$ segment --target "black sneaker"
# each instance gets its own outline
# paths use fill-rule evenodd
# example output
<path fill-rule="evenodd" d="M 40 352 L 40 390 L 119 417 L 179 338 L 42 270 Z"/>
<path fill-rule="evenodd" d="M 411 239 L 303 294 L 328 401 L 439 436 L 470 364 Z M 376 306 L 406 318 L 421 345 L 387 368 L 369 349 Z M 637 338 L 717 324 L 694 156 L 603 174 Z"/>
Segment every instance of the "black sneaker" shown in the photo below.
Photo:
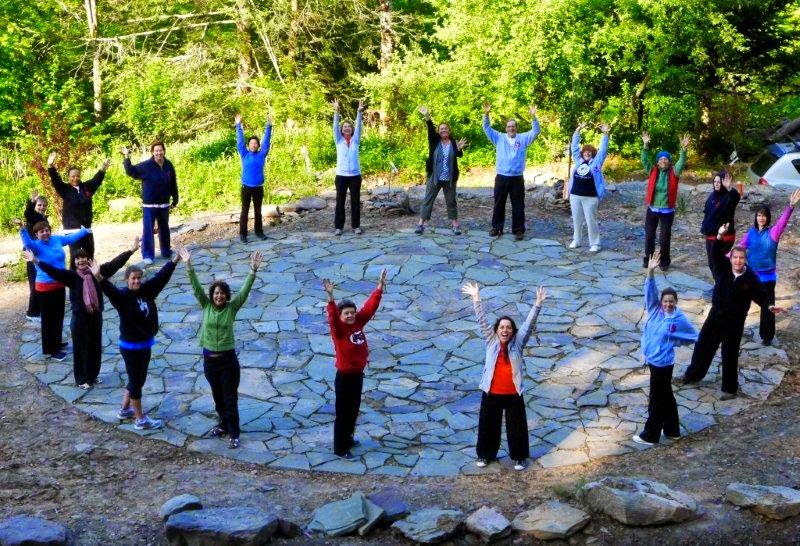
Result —
<path fill-rule="evenodd" d="M 61 342 L 59 346 L 62 349 L 66 349 L 68 346 L 69 345 L 68 342 Z"/>
<path fill-rule="evenodd" d="M 514 234 L 514 237 L 516 241 L 520 241 L 524 239 L 524 232 L 518 232 Z"/>
<path fill-rule="evenodd" d="M 267 238 L 267 237 L 263 232 L 261 233 L 257 233 L 256 236 L 261 240 L 266 240 Z"/>
<path fill-rule="evenodd" d="M 340 458 L 346 460 L 352 460 L 355 458 L 354 457 L 350 451 L 347 452 L 341 455 L 336 455 Z"/>
<path fill-rule="evenodd" d="M 420 224 L 418 224 L 414 231 L 415 234 L 423 234 L 424 230 L 424 225 Z"/>
<path fill-rule="evenodd" d="M 227 431 L 219 426 L 215 426 L 210 432 L 211 436 L 219 438 L 224 436 L 227 435 Z"/>
<path fill-rule="evenodd" d="M 50 358 L 55 360 L 58 361 L 63 361 L 66 359 L 67 355 L 64 351 L 58 351 L 52 354 L 51 353 Z"/>
<path fill-rule="evenodd" d="M 723 391 L 719 398 L 720 401 L 724 401 L 731 400 L 737 397 L 737 393 L 733 393 L 725 392 Z"/>
<path fill-rule="evenodd" d="M 500 229 L 492 228 L 489 233 L 490 236 L 493 237 L 498 237 L 502 235 L 503 233 L 502 229 Z"/>
<path fill-rule="evenodd" d="M 239 438 L 231 438 L 229 442 L 228 448 L 231 449 L 236 449 L 240 447 L 240 442 Z"/>

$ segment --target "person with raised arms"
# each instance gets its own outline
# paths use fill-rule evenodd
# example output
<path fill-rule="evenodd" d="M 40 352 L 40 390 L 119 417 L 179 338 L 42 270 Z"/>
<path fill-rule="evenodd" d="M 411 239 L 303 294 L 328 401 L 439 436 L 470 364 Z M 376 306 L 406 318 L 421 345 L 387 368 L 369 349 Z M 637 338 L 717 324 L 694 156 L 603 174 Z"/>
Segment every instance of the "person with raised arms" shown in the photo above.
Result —
<path fill-rule="evenodd" d="M 41 315 L 41 335 L 42 353 L 62 362 L 67 356 L 63 349 L 68 345 L 62 341 L 63 325 L 65 310 L 65 286 L 45 272 L 40 265 L 35 265 L 36 271 L 35 288 Z M 63 247 L 76 243 L 92 231 L 88 228 L 82 227 L 79 231 L 63 235 L 53 235 L 48 221 L 38 221 L 31 229 L 34 239 L 24 227 L 19 230 L 24 248 L 31 251 L 40 263 L 46 263 L 54 267 L 64 268 L 65 254 Z"/>
<path fill-rule="evenodd" d="M 425 223 L 430 220 L 433 206 L 440 189 L 444 192 L 447 214 L 452 223 L 452 231 L 454 235 L 460 235 L 461 231 L 459 226 L 456 196 L 456 185 L 459 177 L 458 158 L 463 156 L 463 149 L 467 143 L 465 138 L 455 141 L 451 137 L 451 130 L 449 125 L 445 123 L 440 123 L 437 129 L 432 120 L 427 106 L 420 106 L 419 111 L 425 119 L 427 128 L 429 154 L 426 163 L 426 193 L 420 208 L 420 219 L 414 233 L 423 234 L 425 227 Z"/>
<path fill-rule="evenodd" d="M 323 279 L 323 286 L 327 296 L 327 312 L 330 331 L 334 346 L 336 374 L 335 384 L 334 454 L 345 459 L 353 459 L 351 448 L 358 444 L 354 437 L 355 425 L 360 409 L 364 375 L 364 370 L 367 366 L 369 353 L 367 341 L 363 329 L 378 309 L 385 286 L 387 270 L 383 269 L 375 289 L 359 311 L 353 301 L 346 299 L 337 303 L 334 298 L 334 285 L 329 279 Z"/>
<path fill-rule="evenodd" d="M 73 371 L 76 385 L 84 389 L 89 389 L 95 384 L 103 382 L 98 378 L 101 367 L 102 345 L 101 347 L 104 303 L 99 283 L 94 277 L 91 271 L 91 258 L 86 250 L 80 248 L 73 254 L 75 270 L 67 270 L 49 265 L 35 257 L 30 251 L 26 251 L 25 260 L 34 263 L 54 279 L 62 283 L 70 289 L 71 316 L 70 327 L 73 349 Z M 131 249 L 120 254 L 110 261 L 99 266 L 101 275 L 107 278 L 112 276 L 123 267 L 139 247 L 139 238 L 137 235 Z"/>
<path fill-rule="evenodd" d="M 701 232 L 706 238 L 706 250 L 708 266 L 712 274 L 712 278 L 716 278 L 718 271 L 724 268 L 724 264 L 727 260 L 726 255 L 733 246 L 735 239 L 735 216 L 736 208 L 741 196 L 733 186 L 733 180 L 731 174 L 723 171 L 714 174 L 712 182 L 712 190 L 707 199 L 704 206 L 704 216 L 701 226 Z M 721 229 L 724 225 L 725 229 Z"/>
<path fill-rule="evenodd" d="M 121 420 L 135 418 L 134 427 L 138 430 L 161 428 L 162 420 L 152 419 L 142 411 L 142 388 L 145 384 L 152 351 L 159 326 L 158 313 L 155 299 L 169 281 L 181 254 L 177 253 L 157 272 L 150 278 L 143 282 L 143 271 L 140 267 L 133 265 L 127 267 L 124 276 L 126 286 L 121 288 L 115 286 L 102 274 L 99 263 L 92 263 L 91 268 L 92 273 L 99 282 L 102 290 L 119 314 L 119 350 L 124 362 L 128 381 L 123 393 L 121 407 L 117 416 Z M 176 245 L 179 251 L 182 245 Z"/>
<path fill-rule="evenodd" d="M 239 226 L 241 242 L 247 243 L 248 224 L 250 204 L 252 199 L 254 214 L 254 233 L 261 239 L 267 238 L 263 232 L 262 207 L 264 192 L 264 169 L 267 156 L 270 148 L 273 120 L 271 115 L 268 116 L 262 142 L 256 135 L 249 136 L 245 146 L 245 138 L 242 126 L 242 117 L 238 113 L 235 117 L 235 126 L 237 138 L 237 150 L 240 156 L 242 165 L 241 184 L 241 208 Z"/>
<path fill-rule="evenodd" d="M 46 211 L 47 211 L 48 201 L 46 197 L 33 190 L 27 203 L 23 213 L 24 217 L 24 222 L 18 218 L 12 219 L 12 223 L 18 228 L 24 228 L 31 237 L 36 237 L 32 230 L 34 225 L 41 221 L 47 222 Z M 40 310 L 35 288 L 36 272 L 36 266 L 31 262 L 26 262 L 26 275 L 29 287 L 29 291 L 28 306 L 26 312 L 26 320 L 33 322 L 41 322 Z"/>
<path fill-rule="evenodd" d="M 254 252 L 250 258 L 250 270 L 240 290 L 232 298 L 230 286 L 225 281 L 217 280 L 210 285 L 206 296 L 191 263 L 191 254 L 186 247 L 180 246 L 179 253 L 186 266 L 194 294 L 203 309 L 203 316 L 199 342 L 203 352 L 203 366 L 204 374 L 211 388 L 211 392 L 220 423 L 212 429 L 211 434 L 215 437 L 229 436 L 229 448 L 235 449 L 240 446 L 240 431 L 238 405 L 238 389 L 240 381 L 240 367 L 235 348 L 234 323 L 239 310 L 247 299 L 263 257 L 260 251 Z"/>
<path fill-rule="evenodd" d="M 527 149 L 533 143 L 540 131 L 540 126 L 536 114 L 537 110 L 535 106 L 530 106 L 529 111 L 532 121 L 532 128 L 529 132 L 518 133 L 517 121 L 513 118 L 506 121 L 506 133 L 501 133 L 491 127 L 489 115 L 492 105 L 487 101 L 484 105 L 483 130 L 496 149 L 496 173 L 494 189 L 494 203 L 490 236 L 501 236 L 504 231 L 506 202 L 510 196 L 512 211 L 512 232 L 517 240 L 524 239 L 525 225 L 524 198 L 525 194 L 524 174 Z"/>
<path fill-rule="evenodd" d="M 345 219 L 345 205 L 348 189 L 350 193 L 351 205 L 351 225 L 355 234 L 359 235 L 364 232 L 360 225 L 360 195 L 362 179 L 359 158 L 359 152 L 362 129 L 362 113 L 364 109 L 364 102 L 359 99 L 355 127 L 350 120 L 343 121 L 340 127 L 340 106 L 338 100 L 334 100 L 332 104 L 334 110 L 333 123 L 333 134 L 337 157 L 335 176 L 336 200 L 334 221 L 335 235 L 340 236 L 344 227 Z"/>
<path fill-rule="evenodd" d="M 598 252 L 600 248 L 600 237 L 597 220 L 597 212 L 599 203 L 605 195 L 605 187 L 602 167 L 607 153 L 609 138 L 609 126 L 604 123 L 599 126 L 602 134 L 599 150 L 593 146 L 588 144 L 581 147 L 581 132 L 588 124 L 580 123 L 574 132 L 571 143 L 571 151 L 575 165 L 569 180 L 568 192 L 573 223 L 573 238 L 568 248 L 575 249 L 581 245 L 583 228 L 586 224 L 591 252 Z"/>
<path fill-rule="evenodd" d="M 53 151 L 47 158 L 47 171 L 52 185 L 55 191 L 62 198 L 62 229 L 64 234 L 77 231 L 83 226 L 91 228 L 93 217 L 93 196 L 97 191 L 104 180 L 105 174 L 111 162 L 110 158 L 104 160 L 96 174 L 90 179 L 84 182 L 81 181 L 81 170 L 74 166 L 68 167 L 68 183 L 64 182 L 55 166 L 58 155 Z M 74 254 L 79 247 L 87 253 L 90 258 L 94 258 L 94 241 L 93 234 L 88 234 L 80 241 L 80 245 L 70 245 L 70 269 L 74 269 Z"/>
<path fill-rule="evenodd" d="M 632 436 L 633 441 L 640 444 L 653 445 L 658 443 L 663 432 L 664 436 L 674 440 L 680 438 L 679 417 L 678 410 L 671 383 L 674 366 L 676 346 L 694 343 L 698 336 L 697 330 L 681 310 L 677 307 L 678 299 L 677 291 L 670 287 L 663 289 L 659 295 L 654 273 L 655 268 L 659 266 L 659 256 L 657 251 L 650 259 L 644 285 L 644 300 L 646 316 L 641 338 L 642 354 L 650 372 L 650 384 L 648 410 L 648 416 L 642 432 Z"/>
<path fill-rule="evenodd" d="M 536 290 L 536 300 L 520 329 L 510 316 L 500 316 L 491 327 L 484 313 L 478 283 L 465 283 L 462 287 L 462 293 L 471 297 L 480 330 L 486 342 L 485 361 L 479 388 L 483 391 L 480 409 L 476 450 L 477 456 L 476 466 L 482 468 L 496 459 L 500 445 L 502 419 L 505 412 L 506 430 L 509 457 L 515 462 L 514 470 L 525 470 L 530 453 L 525 402 L 522 395 L 524 370 L 523 351 L 531 336 L 539 313 L 547 295 L 543 286 Z"/>

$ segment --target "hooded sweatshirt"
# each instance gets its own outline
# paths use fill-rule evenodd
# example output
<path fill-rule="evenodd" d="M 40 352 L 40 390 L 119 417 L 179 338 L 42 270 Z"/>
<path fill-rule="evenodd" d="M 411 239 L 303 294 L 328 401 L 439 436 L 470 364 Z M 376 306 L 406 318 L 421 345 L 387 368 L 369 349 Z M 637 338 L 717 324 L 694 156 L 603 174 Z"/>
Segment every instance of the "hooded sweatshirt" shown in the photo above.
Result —
<path fill-rule="evenodd" d="M 672 313 L 668 314 L 663 311 L 655 279 L 649 276 L 645 281 L 644 288 L 645 308 L 647 315 L 643 330 L 641 341 L 643 355 L 647 363 L 657 367 L 666 367 L 674 364 L 674 349 L 676 345 L 685 345 L 693 343 L 697 340 L 698 334 L 697 330 L 680 309 L 676 308 Z"/>

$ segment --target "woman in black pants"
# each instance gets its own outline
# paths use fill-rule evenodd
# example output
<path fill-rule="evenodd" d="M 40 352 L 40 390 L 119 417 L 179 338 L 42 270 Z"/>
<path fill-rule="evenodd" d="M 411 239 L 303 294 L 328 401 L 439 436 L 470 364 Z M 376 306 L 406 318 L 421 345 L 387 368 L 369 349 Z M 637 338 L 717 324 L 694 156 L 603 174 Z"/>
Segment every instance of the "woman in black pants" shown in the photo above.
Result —
<path fill-rule="evenodd" d="M 90 257 L 87 251 L 78 248 L 73 254 L 75 269 L 70 270 L 54 267 L 35 258 L 30 251 L 26 251 L 25 258 L 29 263 L 33 262 L 40 267 L 49 275 L 69 288 L 72 313 L 70 325 L 73 349 L 73 370 L 76 384 L 83 389 L 89 389 L 94 384 L 103 382 L 98 377 L 101 365 L 102 314 L 104 305 L 99 283 L 92 274 L 90 267 Z M 99 266 L 101 275 L 107 278 L 112 276 L 121 269 L 139 247 L 139 237 L 136 237 L 131 249 L 122 253 L 112 260 Z"/>
<path fill-rule="evenodd" d="M 364 107 L 363 101 L 359 101 L 355 126 L 349 121 L 345 121 L 340 125 L 339 105 L 338 101 L 334 101 L 333 133 L 337 156 L 337 161 L 335 174 L 336 201 L 334 222 L 335 226 L 334 234 L 340 236 L 344 227 L 345 219 L 345 205 L 348 189 L 350 193 L 351 205 L 351 224 L 355 234 L 359 235 L 363 233 L 360 223 L 360 191 L 362 180 L 359 158 L 359 151 L 362 128 L 362 114 Z"/>
<path fill-rule="evenodd" d="M 177 252 L 152 278 L 142 282 L 143 270 L 137 266 L 129 266 L 125 272 L 126 287 L 118 288 L 102 276 L 99 264 L 93 263 L 90 269 L 111 303 L 119 313 L 120 321 L 119 349 L 124 361 L 128 380 L 123 396 L 118 418 L 123 419 L 135 417 L 134 426 L 137 430 L 159 428 L 163 425 L 160 420 L 152 419 L 143 413 L 141 400 L 151 355 L 151 349 L 155 342 L 155 336 L 158 330 L 158 315 L 155 299 L 170 279 L 180 258 L 181 245 L 176 245 Z"/>
<path fill-rule="evenodd" d="M 18 228 L 24 227 L 30 236 L 34 236 L 32 229 L 34 225 L 41 221 L 47 222 L 46 212 L 48 204 L 46 197 L 39 195 L 35 189 L 31 194 L 30 200 L 27 203 L 24 212 L 24 224 L 18 219 L 12 220 Z M 35 288 L 36 268 L 32 262 L 26 262 L 26 274 L 29 286 L 29 296 L 28 307 L 26 313 L 26 319 L 33 322 L 41 322 L 40 310 Z"/>
<path fill-rule="evenodd" d="M 727 261 L 726 255 L 731 249 L 735 241 L 735 224 L 734 217 L 740 197 L 738 192 L 733 186 L 733 181 L 729 172 L 721 171 L 714 175 L 711 194 L 707 198 L 704 208 L 704 217 L 701 227 L 701 232 L 706 238 L 706 250 L 709 269 L 714 280 Z M 724 225 L 727 230 L 720 236 L 719 231 Z"/>

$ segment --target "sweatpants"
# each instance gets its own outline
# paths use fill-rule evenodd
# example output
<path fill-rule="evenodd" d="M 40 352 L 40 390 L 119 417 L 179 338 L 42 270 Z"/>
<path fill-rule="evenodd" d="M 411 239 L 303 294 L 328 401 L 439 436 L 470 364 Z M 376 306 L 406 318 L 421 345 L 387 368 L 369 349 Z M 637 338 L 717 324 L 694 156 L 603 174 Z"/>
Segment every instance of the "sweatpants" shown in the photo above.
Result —
<path fill-rule="evenodd" d="M 341 456 L 348 452 L 352 447 L 356 421 L 359 414 L 364 377 L 364 373 L 342 373 L 337 371 L 335 378 L 335 406 L 334 435 L 334 454 Z"/>
<path fill-rule="evenodd" d="M 679 419 L 678 410 L 671 383 L 674 365 L 661 367 L 648 364 L 650 372 L 650 387 L 648 409 L 648 417 L 640 437 L 647 442 L 658 443 L 662 432 L 667 436 L 674 438 L 680 436 Z"/>
<path fill-rule="evenodd" d="M 219 428 L 228 433 L 231 438 L 239 438 L 240 434 L 238 403 L 238 389 L 240 381 L 240 367 L 235 350 L 230 350 L 220 353 L 213 353 L 218 356 L 204 355 L 203 366 L 204 374 L 211 388 L 212 395 L 215 405 L 215 409 L 219 418 Z"/>
<path fill-rule="evenodd" d="M 40 310 L 39 303 L 35 287 L 36 268 L 32 262 L 26 262 L 26 271 L 29 287 L 29 297 L 26 315 L 30 317 L 40 317 Z"/>
<path fill-rule="evenodd" d="M 88 313 L 84 312 L 78 313 L 72 312 L 70 325 L 73 350 L 73 365 L 75 382 L 79 385 L 87 383 L 91 384 L 95 382 L 100 372 L 101 362 L 102 312 Z"/>
<path fill-rule="evenodd" d="M 246 236 L 248 231 L 248 224 L 250 204 L 252 199 L 254 214 L 254 230 L 257 235 L 263 235 L 262 205 L 264 193 L 263 186 L 252 187 L 241 185 L 241 208 L 239 224 L 240 232 L 240 236 Z"/>
<path fill-rule="evenodd" d="M 522 395 L 504 395 L 490 394 L 484 392 L 482 396 L 478 427 L 478 436 L 476 449 L 477 457 L 489 461 L 496 459 L 501 440 L 501 429 L 503 413 L 505 412 L 506 428 L 509 455 L 512 460 L 522 460 L 529 457 L 529 443 L 525 403 Z"/>
<path fill-rule="evenodd" d="M 51 355 L 61 351 L 63 325 L 65 313 L 65 289 L 62 285 L 60 288 L 48 291 L 36 291 L 39 304 L 41 317 L 41 338 L 42 354 Z"/>
<path fill-rule="evenodd" d="M 420 208 L 420 216 L 422 220 L 426 221 L 430 220 L 434 203 L 441 188 L 442 192 L 443 190 L 447 211 L 448 220 L 458 220 L 458 214 L 456 196 L 456 183 L 452 181 L 442 181 L 434 182 L 432 178 L 429 178 L 426 184 L 426 193 Z"/>
<path fill-rule="evenodd" d="M 645 221 L 645 263 L 655 251 L 655 237 L 656 229 L 660 223 L 659 236 L 660 266 L 664 267 L 668 267 L 671 262 L 670 250 L 671 240 L 671 231 L 674 218 L 674 212 L 666 213 L 660 213 L 654 212 L 648 207 L 646 212 Z"/>
<path fill-rule="evenodd" d="M 343 229 L 345 222 L 345 204 L 348 189 L 350 193 L 351 213 L 351 225 L 353 229 L 360 227 L 360 192 L 362 180 L 361 175 L 351 176 L 335 175 L 336 200 L 334 221 L 335 229 Z"/>
<path fill-rule="evenodd" d="M 144 259 L 154 259 L 155 255 L 154 236 L 154 226 L 157 222 L 160 252 L 162 257 L 167 258 L 171 257 L 170 239 L 169 216 L 170 211 L 169 207 L 143 207 L 143 231 L 141 243 L 141 254 Z"/>
<path fill-rule="evenodd" d="M 505 224 L 505 219 L 506 201 L 510 196 L 512 211 L 512 233 L 525 233 L 525 218 L 524 203 L 525 189 L 523 176 L 508 176 L 497 174 L 495 178 L 494 193 L 494 203 L 492 219 L 492 226 L 494 230 L 502 231 Z"/>
<path fill-rule="evenodd" d="M 130 398 L 134 400 L 140 400 L 142 397 L 142 389 L 146 379 L 151 356 L 151 349 L 124 349 L 120 348 L 120 352 L 125 364 L 128 381 L 126 388 L 130 394 Z"/>
<path fill-rule="evenodd" d="M 760 314 L 759 334 L 762 340 L 766 342 L 770 342 L 774 339 L 775 333 L 775 314 L 768 309 L 769 305 L 774 305 L 775 301 L 775 291 L 776 281 L 764 281 L 762 285 L 767 295 L 767 300 L 764 306 L 761 307 Z"/>
<path fill-rule="evenodd" d="M 744 318 L 736 320 L 724 314 L 716 313 L 712 310 L 701 328 L 693 353 L 691 363 L 684 376 L 689 382 L 696 382 L 702 380 L 706 375 L 717 350 L 721 345 L 722 392 L 734 394 L 738 391 L 738 361 L 739 351 L 744 325 Z"/>
<path fill-rule="evenodd" d="M 600 246 L 600 237 L 597 219 L 597 214 L 599 201 L 598 197 L 582 196 L 570 194 L 569 198 L 573 223 L 573 242 L 580 245 L 582 241 L 584 223 L 587 228 L 589 243 L 592 246 Z"/>

